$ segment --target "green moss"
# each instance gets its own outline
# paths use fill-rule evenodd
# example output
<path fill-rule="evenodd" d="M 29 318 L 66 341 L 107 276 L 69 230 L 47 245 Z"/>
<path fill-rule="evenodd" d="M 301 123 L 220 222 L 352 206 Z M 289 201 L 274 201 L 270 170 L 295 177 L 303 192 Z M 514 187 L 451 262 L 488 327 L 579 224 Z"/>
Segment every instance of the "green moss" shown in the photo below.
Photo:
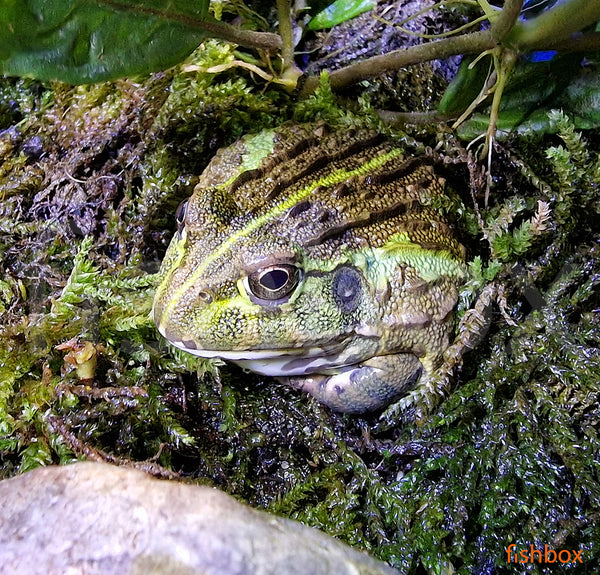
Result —
<path fill-rule="evenodd" d="M 586 566 L 597 564 L 599 558 L 597 516 L 600 500 L 596 455 L 598 451 L 600 352 L 600 325 L 595 314 L 600 300 L 599 285 L 600 257 L 585 250 L 570 258 L 568 277 L 560 278 L 544 292 L 547 305 L 523 319 L 516 329 L 506 325 L 492 337 L 490 352 L 480 353 L 482 360 L 477 376 L 460 386 L 422 427 L 406 426 L 388 446 L 382 461 L 369 464 L 369 447 L 360 457 L 336 436 L 329 437 L 338 462 L 312 474 L 310 480 L 288 491 L 271 509 L 293 516 L 372 550 L 407 574 L 422 568 L 438 573 L 453 572 L 470 573 L 476 564 L 506 570 L 506 547 L 515 542 L 520 549 L 545 545 L 557 549 L 583 549 Z"/>
<path fill-rule="evenodd" d="M 219 73 L 201 71 L 236 59 L 233 49 L 209 41 L 187 62 L 192 68 L 175 70 L 138 83 L 126 82 L 75 89 L 57 85 L 36 95 L 31 84 L 2 80 L 6 94 L 17 89 L 22 116 L 6 116 L 11 127 L 18 118 L 21 135 L 14 140 L 3 134 L 0 144 L 0 267 L 7 272 L 0 280 L 0 476 L 7 477 L 39 465 L 63 463 L 88 455 L 114 461 L 144 462 L 158 474 L 158 464 L 193 481 L 217 486 L 244 500 L 319 527 L 390 562 L 405 574 L 487 571 L 510 572 L 505 550 L 509 543 L 583 550 L 585 565 L 570 571 L 581 574 L 599 561 L 597 517 L 600 511 L 597 455 L 599 451 L 598 368 L 600 358 L 598 218 L 600 211 L 600 173 L 597 132 L 578 134 L 565 116 L 555 115 L 560 137 L 521 146 L 522 155 L 546 183 L 525 178 L 510 160 L 495 169 L 509 181 L 504 190 L 492 190 L 489 209 L 474 209 L 468 189 L 456 186 L 465 208 L 457 229 L 469 251 L 471 279 L 463 294 L 462 311 L 470 306 L 480 290 L 494 280 L 505 289 L 507 311 L 516 325 L 509 325 L 497 314 L 481 345 L 469 354 L 448 398 L 417 423 L 414 409 L 401 413 L 395 421 L 339 416 L 281 384 L 173 350 L 157 336 L 149 316 L 154 278 L 172 229 L 175 205 L 189 193 L 213 151 L 244 133 L 291 118 L 345 125 L 376 123 L 366 103 L 360 116 L 341 108 L 324 79 L 316 96 L 296 106 L 281 92 L 255 85 L 238 68 Z M 57 345 L 73 337 L 92 342 L 98 359 L 93 381 L 82 381 Z M 26 155 L 22 144 L 37 134 L 43 140 L 43 156 Z M 469 181 L 465 169 L 456 180 Z"/>
<path fill-rule="evenodd" d="M 169 139 L 168 150 L 177 153 L 179 163 L 185 169 L 202 169 L 215 151 L 214 146 L 221 147 L 245 134 L 278 124 L 285 115 L 288 98 L 275 88 L 261 94 L 254 89 L 250 73 L 235 65 L 239 58 L 232 46 L 209 39 L 190 56 L 169 87 L 169 94 L 153 126 L 152 134 Z M 231 66 L 228 71 L 217 73 L 220 68 Z"/>

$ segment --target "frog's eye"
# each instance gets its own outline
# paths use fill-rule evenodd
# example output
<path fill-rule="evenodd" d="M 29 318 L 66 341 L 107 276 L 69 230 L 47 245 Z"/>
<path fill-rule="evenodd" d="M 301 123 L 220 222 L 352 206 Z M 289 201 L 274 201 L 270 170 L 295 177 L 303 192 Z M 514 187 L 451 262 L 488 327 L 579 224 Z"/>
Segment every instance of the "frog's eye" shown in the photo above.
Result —
<path fill-rule="evenodd" d="M 244 279 L 244 286 L 248 294 L 255 303 L 270 304 L 279 304 L 285 302 L 300 282 L 302 275 L 301 269 L 294 265 L 290 264 L 279 264 L 257 270 Z"/>
<path fill-rule="evenodd" d="M 177 229 L 180 236 L 182 232 L 184 227 L 185 220 L 185 216 L 188 200 L 184 200 L 184 201 L 180 203 L 175 213 L 175 217 Z"/>

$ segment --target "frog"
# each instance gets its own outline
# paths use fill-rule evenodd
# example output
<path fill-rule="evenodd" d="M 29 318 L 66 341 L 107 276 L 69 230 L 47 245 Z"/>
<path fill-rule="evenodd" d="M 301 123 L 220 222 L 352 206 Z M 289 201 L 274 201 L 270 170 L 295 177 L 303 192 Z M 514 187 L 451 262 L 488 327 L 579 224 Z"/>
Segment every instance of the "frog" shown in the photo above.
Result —
<path fill-rule="evenodd" d="M 450 191 L 431 154 L 412 154 L 400 140 L 362 126 L 333 129 L 323 124 L 285 124 L 243 137 L 231 145 L 218 151 L 200 176 L 192 194 L 176 211 L 177 227 L 162 263 L 153 305 L 153 318 L 160 334 L 174 346 L 203 358 L 219 358 L 306 392 L 336 412 L 359 414 L 380 410 L 427 383 L 439 367 L 454 330 L 454 313 L 461 285 L 466 279 L 465 252 L 443 207 Z"/>

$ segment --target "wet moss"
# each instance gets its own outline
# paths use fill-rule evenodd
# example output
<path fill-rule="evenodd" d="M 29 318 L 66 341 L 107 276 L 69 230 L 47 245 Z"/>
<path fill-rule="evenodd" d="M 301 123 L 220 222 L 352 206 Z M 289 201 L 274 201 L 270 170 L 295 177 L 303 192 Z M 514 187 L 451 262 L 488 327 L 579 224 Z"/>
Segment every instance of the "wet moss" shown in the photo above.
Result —
<path fill-rule="evenodd" d="M 149 316 L 155 273 L 173 228 L 172 215 L 215 150 L 241 134 L 288 119 L 354 123 L 356 116 L 340 108 L 325 82 L 317 96 L 297 106 L 278 90 L 265 89 L 234 69 L 219 73 L 205 70 L 236 58 L 232 49 L 208 42 L 184 67 L 148 79 L 76 88 L 1 80 L 0 94 L 12 94 L 18 110 L 2 115 L 0 185 L 0 341 L 0 476 L 7 477 L 35 467 L 84 457 L 142 466 L 154 473 L 217 486 L 246 501 L 319 527 L 392 563 L 401 573 L 508 572 L 507 545 L 583 549 L 584 564 L 570 571 L 583 573 L 598 561 L 598 472 L 600 300 L 597 219 L 600 209 L 597 133 L 577 134 L 567 118 L 557 115 L 561 136 L 531 143 L 515 142 L 512 150 L 545 180 L 538 183 L 504 148 L 494 151 L 496 180 L 487 209 L 475 173 L 471 173 L 478 209 L 472 203 L 468 184 L 455 186 L 466 208 L 457 225 L 468 248 L 473 278 L 462 295 L 461 313 L 471 306 L 479 291 L 494 281 L 505 289 L 506 311 L 515 325 L 508 324 L 496 307 L 482 343 L 468 355 L 448 397 L 416 421 L 416 407 L 392 419 L 341 417 L 282 385 L 173 350 L 157 337 Z M 94 378 L 81 379 L 75 364 L 91 360 L 76 346 L 89 342 L 95 359 Z M 457 161 L 462 179 L 469 170 Z M 56 348 L 74 337 L 67 350 Z"/>

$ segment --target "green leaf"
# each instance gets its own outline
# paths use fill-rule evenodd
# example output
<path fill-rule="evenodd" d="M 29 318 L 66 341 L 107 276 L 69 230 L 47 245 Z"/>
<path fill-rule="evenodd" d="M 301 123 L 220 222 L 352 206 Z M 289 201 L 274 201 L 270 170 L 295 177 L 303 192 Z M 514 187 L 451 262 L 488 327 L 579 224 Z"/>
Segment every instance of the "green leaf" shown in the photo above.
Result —
<path fill-rule="evenodd" d="M 330 28 L 336 25 L 346 21 L 372 9 L 376 6 L 376 0 L 337 0 L 320 12 L 309 22 L 308 27 L 311 30 L 318 30 L 326 28 Z"/>
<path fill-rule="evenodd" d="M 208 18 L 208 0 L 28 0 L 3 0 L 0 6 L 0 74 L 27 76 L 43 80 L 58 80 L 75 84 L 101 81 L 126 76 L 145 74 L 169 67 L 181 61 L 194 50 L 208 33 L 200 27 Z"/>
<path fill-rule="evenodd" d="M 581 54 L 563 54 L 545 62 L 522 61 L 515 68 L 503 93 L 497 125 L 497 138 L 502 138 L 511 132 L 523 135 L 555 133 L 557 129 L 550 114 L 552 110 L 561 109 L 571 118 L 576 129 L 588 129 L 597 127 L 600 123 L 600 72 L 581 65 Z M 481 78 L 474 78 L 475 86 L 471 85 L 468 75 L 460 72 L 450 85 L 438 109 L 455 114 L 465 107 L 472 93 L 481 87 Z M 458 129 L 459 136 L 465 140 L 471 140 L 486 132 L 489 121 L 489 114 L 476 113 Z M 461 92 L 469 95 L 465 98 L 461 96 Z"/>
<path fill-rule="evenodd" d="M 475 57 L 466 57 L 462 60 L 456 75 L 447 88 L 438 106 L 438 111 L 443 114 L 450 115 L 458 115 L 468 108 L 471 103 L 478 95 L 485 83 L 490 67 L 490 57 L 488 56 L 479 60 L 473 67 L 470 67 Z"/>

